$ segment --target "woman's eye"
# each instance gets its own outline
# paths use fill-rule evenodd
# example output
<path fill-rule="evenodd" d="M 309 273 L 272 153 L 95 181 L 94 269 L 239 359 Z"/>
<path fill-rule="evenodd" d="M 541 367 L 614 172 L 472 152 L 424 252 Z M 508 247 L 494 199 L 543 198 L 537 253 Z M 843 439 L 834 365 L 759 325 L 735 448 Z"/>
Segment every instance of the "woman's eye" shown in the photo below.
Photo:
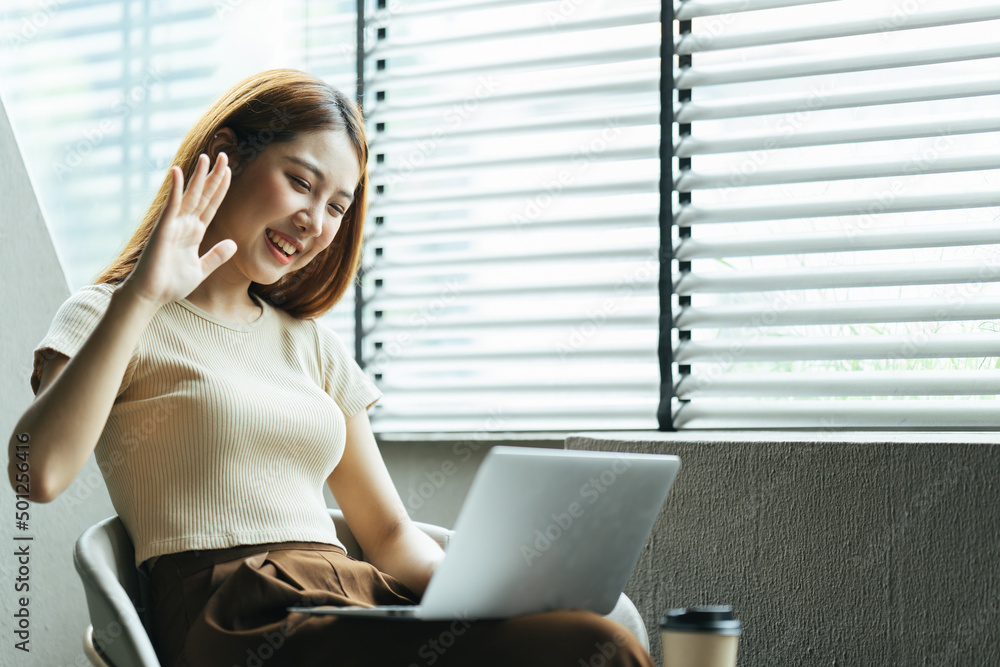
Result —
<path fill-rule="evenodd" d="M 330 204 L 329 207 L 332 213 L 336 215 L 342 215 L 344 214 L 344 210 L 342 210 L 340 206 L 332 204 Z"/>
<path fill-rule="evenodd" d="M 308 183 L 297 177 L 293 176 L 289 176 L 290 179 L 303 189 L 308 192 L 309 188 Z"/>

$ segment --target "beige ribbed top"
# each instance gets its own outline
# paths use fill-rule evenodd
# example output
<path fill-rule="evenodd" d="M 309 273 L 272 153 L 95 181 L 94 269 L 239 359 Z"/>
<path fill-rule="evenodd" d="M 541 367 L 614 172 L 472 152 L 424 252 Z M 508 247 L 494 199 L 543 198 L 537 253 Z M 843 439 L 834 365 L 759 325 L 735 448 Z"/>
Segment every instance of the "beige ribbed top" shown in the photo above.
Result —
<path fill-rule="evenodd" d="M 264 313 L 252 324 L 227 324 L 184 299 L 162 306 L 139 338 L 95 453 L 115 508 L 134 542 L 137 566 L 153 556 L 183 551 L 282 541 L 315 541 L 340 545 L 326 506 L 322 487 L 343 454 L 346 434 L 345 420 L 374 403 L 381 395 L 333 332 L 311 320 L 299 320 L 256 298 Z M 31 386 L 36 393 L 46 348 L 73 357 L 106 311 L 115 286 L 104 284 L 83 287 L 60 307 L 48 333 L 36 349 Z"/>

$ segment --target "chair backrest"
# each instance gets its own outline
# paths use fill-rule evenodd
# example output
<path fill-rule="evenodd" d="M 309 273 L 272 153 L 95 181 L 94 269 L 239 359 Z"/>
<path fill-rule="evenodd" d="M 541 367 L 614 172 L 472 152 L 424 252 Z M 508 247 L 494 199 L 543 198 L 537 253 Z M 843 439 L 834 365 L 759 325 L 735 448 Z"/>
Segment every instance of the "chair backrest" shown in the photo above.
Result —
<path fill-rule="evenodd" d="M 135 555 L 132 543 L 120 519 L 115 515 L 88 528 L 77 541 L 74 551 L 74 564 L 83 583 L 93 629 L 94 643 L 115 667 L 161 667 L 139 612 L 145 613 L 143 586 L 134 562 Z"/>

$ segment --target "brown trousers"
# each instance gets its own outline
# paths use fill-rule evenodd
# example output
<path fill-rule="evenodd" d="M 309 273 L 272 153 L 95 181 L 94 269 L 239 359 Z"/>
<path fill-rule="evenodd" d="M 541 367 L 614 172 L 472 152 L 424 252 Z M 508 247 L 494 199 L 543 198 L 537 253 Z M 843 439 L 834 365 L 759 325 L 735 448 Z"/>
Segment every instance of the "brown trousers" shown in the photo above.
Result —
<path fill-rule="evenodd" d="M 436 667 L 468 666 L 481 667 L 568 667 L 655 666 L 649 655 L 627 629 L 594 613 L 585 611 L 554 611 L 504 620 L 417 621 L 343 618 L 287 612 L 285 607 L 304 604 L 355 605 L 413 604 L 419 600 L 405 586 L 367 563 L 349 557 L 337 546 L 317 543 L 287 542 L 161 555 L 150 573 L 151 634 L 163 667 L 307 667 L 311 666 Z"/>

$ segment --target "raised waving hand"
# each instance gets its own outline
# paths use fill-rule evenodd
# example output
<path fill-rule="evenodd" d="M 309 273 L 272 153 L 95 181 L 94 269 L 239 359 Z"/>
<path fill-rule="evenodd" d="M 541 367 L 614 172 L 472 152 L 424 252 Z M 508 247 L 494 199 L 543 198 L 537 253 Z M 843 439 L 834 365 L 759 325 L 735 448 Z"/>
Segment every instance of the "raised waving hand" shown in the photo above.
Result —
<path fill-rule="evenodd" d="M 210 159 L 204 153 L 199 157 L 194 172 L 185 190 L 181 168 L 176 166 L 171 168 L 172 184 L 170 194 L 161 216 L 157 221 L 134 269 L 126 281 L 136 294 L 157 306 L 185 298 L 211 273 L 233 256 L 237 249 L 236 243 L 230 239 L 221 240 L 203 256 L 199 256 L 199 248 L 208 226 L 223 200 L 231 181 L 231 172 L 225 152 L 220 152 L 214 166 L 209 170 Z"/>

